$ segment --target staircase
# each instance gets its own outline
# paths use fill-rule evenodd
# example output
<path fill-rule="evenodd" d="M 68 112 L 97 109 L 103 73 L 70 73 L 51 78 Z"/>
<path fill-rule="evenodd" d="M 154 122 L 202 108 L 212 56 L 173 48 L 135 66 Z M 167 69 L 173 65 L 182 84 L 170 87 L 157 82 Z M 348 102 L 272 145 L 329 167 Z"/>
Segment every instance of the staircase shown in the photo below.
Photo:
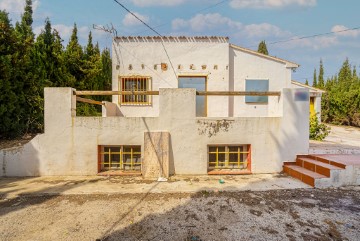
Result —
<path fill-rule="evenodd" d="M 313 187 L 323 188 L 328 187 L 335 187 L 347 185 L 360 185 L 360 155 L 356 156 L 352 155 L 298 155 L 295 162 L 285 162 L 282 170 L 289 175 L 300 180 L 305 183 Z"/>

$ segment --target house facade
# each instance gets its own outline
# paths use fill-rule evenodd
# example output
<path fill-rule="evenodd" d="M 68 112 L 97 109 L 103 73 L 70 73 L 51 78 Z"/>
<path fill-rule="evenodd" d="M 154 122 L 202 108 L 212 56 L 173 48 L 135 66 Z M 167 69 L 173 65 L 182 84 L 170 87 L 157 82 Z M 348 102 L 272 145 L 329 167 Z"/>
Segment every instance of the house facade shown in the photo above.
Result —
<path fill-rule="evenodd" d="M 28 144 L 15 150 L 3 150 L 0 155 L 4 167 L 0 175 L 7 176 L 68 175 L 115 175 L 140 174 L 147 178 L 167 177 L 174 174 L 192 174 L 196 175 L 219 174 L 280 173 L 284 162 L 294 161 L 297 154 L 308 154 L 309 90 L 302 88 L 293 88 L 291 81 L 291 73 L 298 65 L 289 61 L 261 54 L 229 43 L 229 39 L 224 37 L 119 37 L 113 40 L 112 56 L 113 60 L 112 93 L 112 102 L 102 102 L 103 113 L 102 117 L 82 117 L 76 115 L 76 102 L 81 91 L 68 88 L 45 88 L 45 133 L 36 137 Z"/>

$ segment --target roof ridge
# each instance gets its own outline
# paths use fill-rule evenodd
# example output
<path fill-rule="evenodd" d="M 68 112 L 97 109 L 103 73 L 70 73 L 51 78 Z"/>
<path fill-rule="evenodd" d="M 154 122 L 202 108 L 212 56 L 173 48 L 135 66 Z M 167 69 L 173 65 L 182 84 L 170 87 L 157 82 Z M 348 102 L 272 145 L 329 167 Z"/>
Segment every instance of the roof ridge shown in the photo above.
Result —
<path fill-rule="evenodd" d="M 258 56 L 270 59 L 276 61 L 284 63 L 288 65 L 289 65 L 290 68 L 296 68 L 300 66 L 300 65 L 294 62 L 290 61 L 284 59 L 269 55 L 266 55 L 258 52 L 254 50 L 253 50 L 243 47 L 234 44 L 230 44 L 230 47 L 244 51 Z"/>

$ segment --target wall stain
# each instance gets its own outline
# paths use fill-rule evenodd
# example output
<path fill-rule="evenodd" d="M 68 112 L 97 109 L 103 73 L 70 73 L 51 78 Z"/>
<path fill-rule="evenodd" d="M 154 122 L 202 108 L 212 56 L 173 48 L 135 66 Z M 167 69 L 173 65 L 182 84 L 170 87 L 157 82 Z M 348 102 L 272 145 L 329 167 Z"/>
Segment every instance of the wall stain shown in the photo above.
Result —
<path fill-rule="evenodd" d="M 3 171 L 2 176 L 4 176 L 6 177 L 6 163 L 7 165 L 6 160 L 5 154 L 6 156 L 5 152 L 1 154 L 4 154 L 1 156 L 3 156 L 2 160 L 3 158 L 2 163 L 2 173 Z"/>
<path fill-rule="evenodd" d="M 231 128 L 234 121 L 232 120 L 228 120 L 224 119 L 222 120 L 197 120 L 197 124 L 199 125 L 198 130 L 199 135 L 206 135 L 210 138 L 217 135 L 217 133 L 222 132 L 228 132 L 230 128 Z"/>

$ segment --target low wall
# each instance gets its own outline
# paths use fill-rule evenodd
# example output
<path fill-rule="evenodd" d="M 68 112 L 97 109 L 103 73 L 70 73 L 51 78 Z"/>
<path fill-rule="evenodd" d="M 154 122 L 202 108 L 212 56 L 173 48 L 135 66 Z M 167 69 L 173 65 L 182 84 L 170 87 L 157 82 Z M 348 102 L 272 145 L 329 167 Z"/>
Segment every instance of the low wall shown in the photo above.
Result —
<path fill-rule="evenodd" d="M 141 145 L 144 154 L 144 132 L 164 132 L 169 133 L 169 146 L 170 174 L 206 174 L 208 161 L 207 146 L 213 144 L 251 144 L 252 161 L 251 172 L 256 173 L 264 173 L 281 172 L 283 161 L 294 161 L 296 154 L 306 154 L 308 149 L 308 101 L 296 101 L 297 89 L 283 89 L 281 96 L 281 117 L 212 118 L 195 118 L 195 89 L 160 89 L 160 112 L 158 117 L 121 117 L 117 116 L 101 117 L 75 117 L 76 104 L 72 88 L 45 88 L 45 134 L 39 135 L 26 145 L 14 151 L 10 150 L 1 150 L 0 159 L 3 169 L 0 174 L 4 176 L 85 175 L 92 175 L 97 174 L 98 162 L 98 145 Z"/>

